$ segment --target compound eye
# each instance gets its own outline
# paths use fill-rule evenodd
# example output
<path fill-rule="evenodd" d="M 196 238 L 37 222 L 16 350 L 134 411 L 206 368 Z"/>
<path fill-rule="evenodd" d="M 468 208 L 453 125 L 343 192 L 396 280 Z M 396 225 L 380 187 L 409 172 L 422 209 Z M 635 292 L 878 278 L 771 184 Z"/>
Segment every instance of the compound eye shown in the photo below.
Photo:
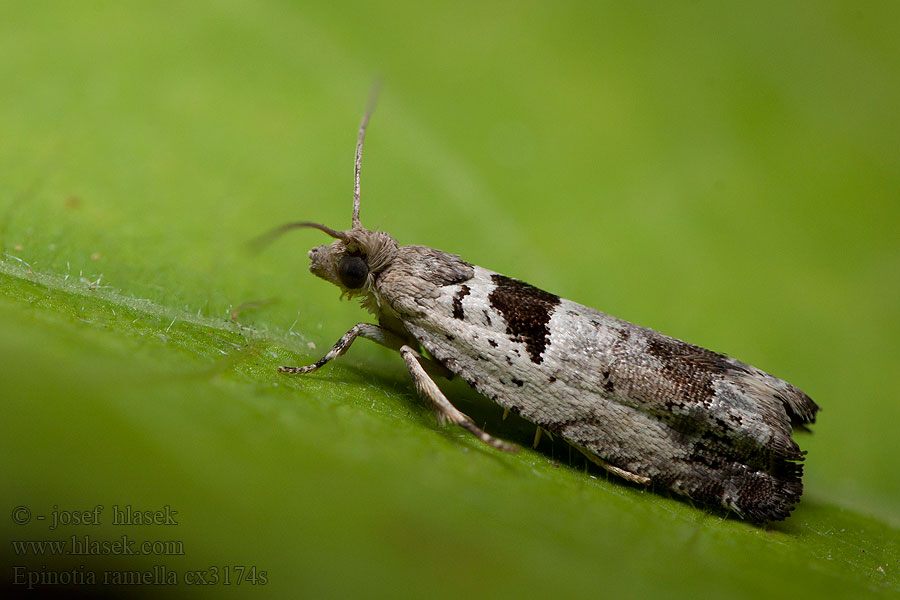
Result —
<path fill-rule="evenodd" d="M 338 267 L 338 275 L 341 282 L 347 289 L 357 289 L 362 287 L 366 281 L 369 270 L 366 261 L 362 258 L 358 256 L 345 256 L 340 261 Z"/>

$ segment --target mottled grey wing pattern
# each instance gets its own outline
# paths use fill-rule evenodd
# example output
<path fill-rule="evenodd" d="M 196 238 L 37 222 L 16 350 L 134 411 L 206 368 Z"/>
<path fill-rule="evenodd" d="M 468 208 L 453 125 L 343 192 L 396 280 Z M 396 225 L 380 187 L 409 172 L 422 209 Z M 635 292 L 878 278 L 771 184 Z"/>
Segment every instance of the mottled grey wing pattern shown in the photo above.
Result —
<path fill-rule="evenodd" d="M 408 330 L 432 356 L 487 397 L 515 413 L 585 449 L 611 465 L 651 480 L 654 484 L 703 502 L 721 505 L 751 519 L 762 521 L 784 519 L 801 495 L 802 453 L 791 437 L 791 422 L 812 422 L 817 406 L 798 388 L 739 361 L 635 325 L 479 267 L 470 267 L 471 277 L 440 280 L 436 291 L 416 297 L 419 310 L 402 316 Z"/>

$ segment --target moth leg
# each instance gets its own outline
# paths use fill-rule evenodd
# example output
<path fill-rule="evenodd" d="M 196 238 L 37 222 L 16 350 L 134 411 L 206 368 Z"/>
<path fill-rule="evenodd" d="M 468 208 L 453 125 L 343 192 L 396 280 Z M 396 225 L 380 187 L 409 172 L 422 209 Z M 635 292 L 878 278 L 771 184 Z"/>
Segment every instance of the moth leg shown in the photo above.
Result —
<path fill-rule="evenodd" d="M 533 447 L 535 450 L 538 446 L 543 435 L 547 435 L 547 437 L 553 442 L 553 436 L 550 432 L 546 430 L 541 427 L 537 427 L 536 430 L 533 443 Z"/>
<path fill-rule="evenodd" d="M 368 339 L 393 350 L 400 350 L 406 343 L 401 337 L 387 329 L 368 323 L 358 323 L 339 339 L 327 354 L 311 365 L 298 367 L 292 366 L 282 366 L 278 368 L 279 372 L 294 374 L 304 374 L 312 372 L 323 366 L 328 362 L 343 355 L 349 348 L 357 337 Z M 427 370 L 433 374 L 445 376 L 449 373 L 444 366 L 420 356 L 420 360 L 425 361 Z"/>
<path fill-rule="evenodd" d="M 587 449 L 581 446 L 575 445 L 576 448 L 584 454 L 586 458 L 598 466 L 628 481 L 643 485 L 649 485 L 652 480 L 648 477 L 638 475 L 612 465 L 604 461 Z"/>
<path fill-rule="evenodd" d="M 470 418 L 454 407 L 428 375 L 420 363 L 420 357 L 411 347 L 405 345 L 400 348 L 401 355 L 405 361 L 416 388 L 419 393 L 426 401 L 434 412 L 440 426 L 449 423 L 462 427 L 484 442 L 498 449 L 510 452 L 517 452 L 517 447 L 493 437 L 475 425 Z"/>

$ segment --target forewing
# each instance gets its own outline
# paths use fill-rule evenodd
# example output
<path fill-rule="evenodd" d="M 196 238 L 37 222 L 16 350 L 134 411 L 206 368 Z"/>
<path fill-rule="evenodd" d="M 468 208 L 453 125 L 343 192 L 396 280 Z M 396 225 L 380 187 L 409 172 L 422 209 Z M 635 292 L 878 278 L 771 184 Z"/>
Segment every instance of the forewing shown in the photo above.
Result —
<path fill-rule="evenodd" d="M 722 504 L 758 520 L 782 519 L 799 496 L 802 454 L 791 438 L 791 416 L 811 421 L 817 407 L 804 393 L 783 381 L 736 360 L 632 324 L 476 266 L 472 278 L 440 287 L 436 294 L 415 299 L 420 310 L 404 319 L 406 327 L 431 355 L 485 396 L 540 426 L 592 451 L 606 462 L 703 501 Z"/>

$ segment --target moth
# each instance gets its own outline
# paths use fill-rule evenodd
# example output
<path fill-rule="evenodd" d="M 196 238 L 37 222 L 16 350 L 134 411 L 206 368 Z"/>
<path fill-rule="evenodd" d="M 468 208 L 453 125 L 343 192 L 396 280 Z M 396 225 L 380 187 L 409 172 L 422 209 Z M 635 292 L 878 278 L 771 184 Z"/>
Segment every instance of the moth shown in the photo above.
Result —
<path fill-rule="evenodd" d="M 337 286 L 347 298 L 357 297 L 378 323 L 358 322 L 321 358 L 312 365 L 279 367 L 282 373 L 309 374 L 345 353 L 357 337 L 367 339 L 400 352 L 419 394 L 433 410 L 439 424 L 459 425 L 482 441 L 500 450 L 515 451 L 516 447 L 485 432 L 449 401 L 433 378 L 458 376 L 487 398 L 573 445 L 595 464 L 629 482 L 672 492 L 760 523 L 785 519 L 802 495 L 802 453 L 792 437 L 793 430 L 813 423 L 819 407 L 799 388 L 743 362 L 614 317 L 473 264 L 455 255 L 421 245 L 400 246 L 391 235 L 360 225 L 360 171 L 363 143 L 372 108 L 371 101 L 358 131 L 351 229 L 341 231 L 313 222 L 288 223 L 257 239 L 261 245 L 298 226 L 317 229 L 335 239 L 308 252 L 311 273 Z"/>

